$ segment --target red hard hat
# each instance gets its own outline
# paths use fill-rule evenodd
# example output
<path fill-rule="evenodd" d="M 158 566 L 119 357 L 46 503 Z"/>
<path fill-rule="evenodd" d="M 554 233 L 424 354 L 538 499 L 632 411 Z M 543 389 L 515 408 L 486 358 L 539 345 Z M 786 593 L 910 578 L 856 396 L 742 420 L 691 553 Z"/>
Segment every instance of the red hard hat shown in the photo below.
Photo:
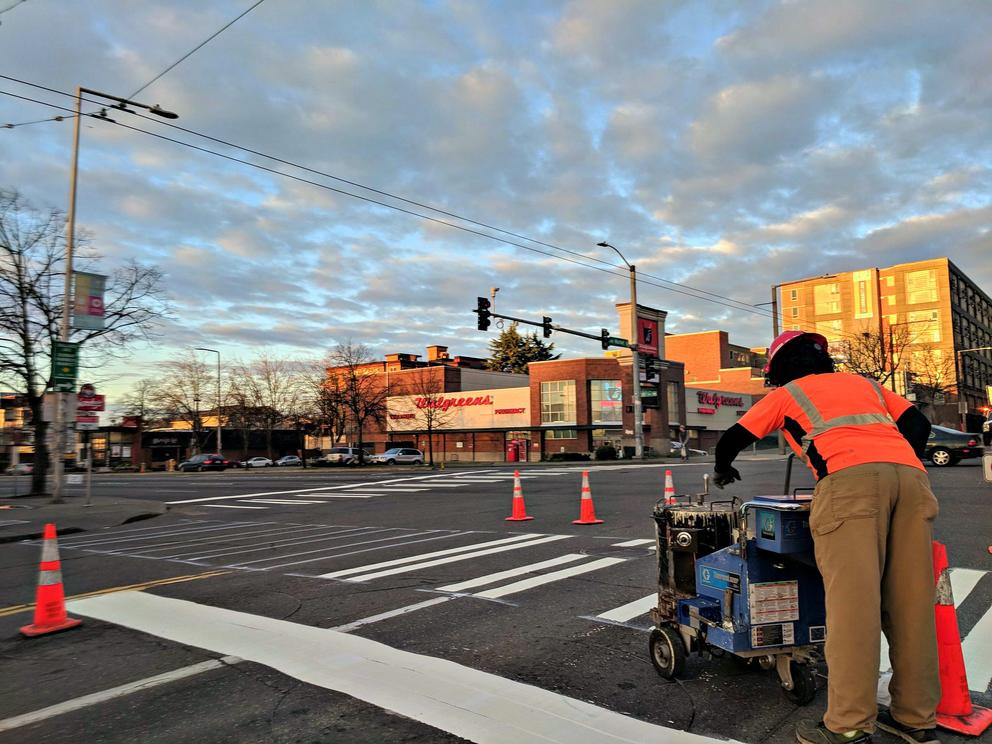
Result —
<path fill-rule="evenodd" d="M 819 344 L 826 350 L 828 345 L 827 339 L 819 333 L 812 333 L 796 330 L 790 330 L 782 333 L 775 338 L 769 348 L 768 359 L 763 371 L 766 375 L 769 372 L 771 363 L 776 353 L 789 343 L 799 338 L 806 337 Z"/>

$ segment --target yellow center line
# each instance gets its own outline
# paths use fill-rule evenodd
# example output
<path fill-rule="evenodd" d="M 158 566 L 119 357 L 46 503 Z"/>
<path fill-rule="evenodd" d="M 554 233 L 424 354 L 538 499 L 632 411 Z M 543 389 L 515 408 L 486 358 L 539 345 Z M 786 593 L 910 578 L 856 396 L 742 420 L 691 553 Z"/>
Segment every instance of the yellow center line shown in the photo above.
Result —
<path fill-rule="evenodd" d="M 153 587 L 210 578 L 230 573 L 230 571 L 209 571 L 201 573 L 155 580 L 140 583 L 109 588 L 73 595 L 65 599 L 68 601 L 124 591 L 139 591 Z M 35 603 L 10 606 L 0 609 L 0 617 L 4 617 L 33 610 Z"/>

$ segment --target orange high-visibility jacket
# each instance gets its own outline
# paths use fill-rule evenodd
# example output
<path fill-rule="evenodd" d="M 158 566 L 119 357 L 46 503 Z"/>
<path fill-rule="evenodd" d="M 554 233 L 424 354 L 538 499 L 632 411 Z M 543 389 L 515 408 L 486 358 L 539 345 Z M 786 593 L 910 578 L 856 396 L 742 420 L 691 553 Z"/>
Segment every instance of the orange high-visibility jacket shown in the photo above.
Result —
<path fill-rule="evenodd" d="M 846 373 L 811 374 L 776 389 L 756 403 L 738 422 L 753 435 L 761 438 L 780 428 L 793 450 L 805 461 L 818 479 L 847 467 L 872 462 L 891 462 L 925 469 L 909 443 L 898 430 L 895 422 L 912 404 L 905 399 L 881 387 L 876 381 Z"/>

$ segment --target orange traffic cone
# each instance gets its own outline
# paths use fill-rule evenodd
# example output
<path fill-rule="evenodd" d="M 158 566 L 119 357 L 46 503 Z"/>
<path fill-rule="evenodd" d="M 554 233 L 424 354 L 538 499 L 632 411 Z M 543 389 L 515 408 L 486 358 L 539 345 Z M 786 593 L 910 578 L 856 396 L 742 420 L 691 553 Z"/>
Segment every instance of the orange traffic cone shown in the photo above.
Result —
<path fill-rule="evenodd" d="M 514 472 L 514 481 L 512 505 L 512 511 L 511 516 L 505 518 L 505 521 L 524 521 L 534 519 L 526 514 L 526 509 L 519 472 L 518 470 Z"/>
<path fill-rule="evenodd" d="M 665 476 L 664 505 L 677 505 L 676 494 L 673 480 L 672 471 L 666 468 Z"/>
<path fill-rule="evenodd" d="M 588 477 L 588 471 L 583 471 L 580 505 L 580 516 L 578 520 L 573 520 L 572 524 L 599 524 L 604 521 L 596 518 Z"/>
<path fill-rule="evenodd" d="M 50 523 L 45 525 L 39 577 L 36 594 L 36 601 L 33 624 L 19 628 L 22 635 L 32 637 L 68 629 L 81 625 L 81 620 L 68 617 L 66 611 L 55 525 Z"/>
<path fill-rule="evenodd" d="M 958 626 L 948 571 L 948 562 L 945 545 L 933 541 L 933 557 L 935 577 L 937 586 L 937 601 L 935 607 L 939 667 L 942 696 L 937 708 L 937 724 L 946 729 L 972 736 L 981 735 L 992 723 L 992 709 L 975 706 L 971 701 L 964 663 Z"/>

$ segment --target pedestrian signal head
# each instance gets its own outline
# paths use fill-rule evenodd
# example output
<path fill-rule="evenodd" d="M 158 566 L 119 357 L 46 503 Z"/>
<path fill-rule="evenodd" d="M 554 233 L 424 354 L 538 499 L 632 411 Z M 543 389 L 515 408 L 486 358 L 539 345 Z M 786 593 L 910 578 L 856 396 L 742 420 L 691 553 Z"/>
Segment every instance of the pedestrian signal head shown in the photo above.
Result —
<path fill-rule="evenodd" d="M 766 382 L 773 386 L 780 386 L 810 374 L 834 372 L 833 361 L 828 352 L 827 338 L 819 334 L 792 330 L 783 333 L 776 337 L 769 348 L 768 361 L 764 369 Z"/>

